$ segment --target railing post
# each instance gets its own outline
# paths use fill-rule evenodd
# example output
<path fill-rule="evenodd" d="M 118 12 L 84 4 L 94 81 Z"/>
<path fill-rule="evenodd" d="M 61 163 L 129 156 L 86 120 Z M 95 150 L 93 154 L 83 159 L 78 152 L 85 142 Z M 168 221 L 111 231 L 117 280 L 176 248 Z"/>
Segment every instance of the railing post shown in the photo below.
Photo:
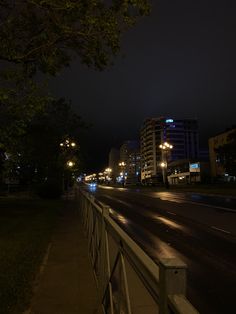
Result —
<path fill-rule="evenodd" d="M 93 195 L 89 195 L 89 198 L 92 203 L 96 202 L 95 201 L 95 197 Z"/>
<path fill-rule="evenodd" d="M 160 300 L 159 307 L 160 305 L 159 314 L 169 314 L 168 301 L 168 295 L 179 294 L 186 295 L 186 271 L 187 265 L 180 260 L 176 258 L 160 258 L 159 262 L 160 280 Z"/>
<path fill-rule="evenodd" d="M 103 206 L 102 207 L 102 211 L 103 217 L 108 217 L 109 215 L 109 209 L 110 207 L 106 205 L 105 205 Z"/>
<path fill-rule="evenodd" d="M 106 229 L 106 225 L 105 218 L 109 218 L 109 210 L 110 206 L 104 205 L 102 207 L 102 213 L 103 231 L 102 229 L 103 235 L 104 244 L 103 259 L 104 275 L 102 284 L 101 297 L 103 301 L 102 302 L 103 310 L 106 311 L 105 306 L 105 304 L 103 303 L 105 295 L 106 289 L 108 289 L 109 297 L 110 314 L 114 314 L 113 300 L 112 289 L 112 285 L 110 281 L 111 272 L 110 259 L 109 247 L 108 240 L 108 234 Z"/>

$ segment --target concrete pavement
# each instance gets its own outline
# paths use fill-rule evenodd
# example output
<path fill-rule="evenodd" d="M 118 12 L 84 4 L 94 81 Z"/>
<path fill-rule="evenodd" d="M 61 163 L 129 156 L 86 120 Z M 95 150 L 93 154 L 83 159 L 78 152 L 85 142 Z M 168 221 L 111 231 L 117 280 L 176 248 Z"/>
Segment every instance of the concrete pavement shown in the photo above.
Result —
<path fill-rule="evenodd" d="M 98 303 L 97 289 L 90 262 L 88 256 L 88 244 L 83 232 L 82 227 L 79 221 L 78 206 L 74 200 L 69 200 L 64 211 L 60 213 L 59 222 L 57 226 L 47 255 L 42 266 L 38 284 L 32 302 L 30 310 L 26 313 L 35 314 L 92 314 L 97 313 Z"/>

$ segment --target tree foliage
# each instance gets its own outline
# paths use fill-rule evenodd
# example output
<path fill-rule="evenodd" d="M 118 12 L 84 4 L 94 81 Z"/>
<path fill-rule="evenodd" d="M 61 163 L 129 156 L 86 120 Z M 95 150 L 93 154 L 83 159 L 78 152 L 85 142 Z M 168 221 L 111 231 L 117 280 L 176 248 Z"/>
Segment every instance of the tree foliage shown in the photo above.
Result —
<path fill-rule="evenodd" d="M 24 133 L 21 134 L 13 144 L 9 143 L 7 150 L 9 157 L 5 163 L 7 172 L 11 171 L 12 177 L 17 177 L 26 182 L 39 182 L 47 178 L 58 177 L 60 176 L 65 165 L 65 154 L 61 151 L 60 142 L 66 137 L 73 138 L 77 143 L 79 142 L 80 132 L 84 125 L 79 116 L 72 111 L 70 106 L 64 99 L 60 99 L 57 101 L 53 101 L 48 104 L 44 112 L 36 115 L 34 117 L 27 126 Z M 81 159 L 79 155 L 80 151 L 77 149 L 73 151 L 73 158 L 77 161 Z"/>
<path fill-rule="evenodd" d="M 32 163 L 32 169 L 37 168 L 33 162 L 42 164 L 48 155 L 48 161 L 58 149 L 55 145 L 60 136 L 67 134 L 66 127 L 67 125 L 71 132 L 72 120 L 77 118 L 68 115 L 70 110 L 65 105 L 64 101 L 52 102 L 47 106 L 50 98 L 38 83 L 37 73 L 41 72 L 45 74 L 55 75 L 64 67 L 69 65 L 71 60 L 78 57 L 82 63 L 100 70 L 111 64 L 114 56 L 119 52 L 122 34 L 130 27 L 134 25 L 140 17 L 148 15 L 150 9 L 149 0 L 16 0 L 18 1 L 0 0 L 0 64 L 1 68 L 0 77 L 0 152 L 10 151 L 11 155 L 11 162 L 17 163 L 19 159 L 26 164 Z M 56 112 L 52 111 L 54 104 Z"/>
<path fill-rule="evenodd" d="M 48 97 L 38 84 L 33 78 L 38 71 L 54 75 L 70 63 L 73 57 L 79 57 L 81 62 L 97 69 L 103 69 L 111 63 L 113 56 L 117 54 L 119 50 L 122 33 L 132 26 L 140 17 L 148 14 L 150 8 L 147 0 L 20 0 L 14 1 L 0 0 L 0 65 L 3 69 L 0 73 L 0 142 L 14 141 L 17 135 L 24 132 L 24 128 L 34 115 L 43 110 L 44 106 L 48 101 Z"/>
<path fill-rule="evenodd" d="M 18 68 L 11 68 L 4 71 L 3 75 L 0 79 L 0 147 L 8 147 L 10 143 L 14 144 L 18 138 L 24 131 L 25 127 L 29 124 L 34 115 L 43 112 L 45 106 L 52 98 L 45 91 L 45 87 L 28 76 L 25 70 L 26 69 Z"/>
<path fill-rule="evenodd" d="M 227 144 L 221 146 L 217 149 L 216 150 L 218 157 L 220 160 L 222 165 L 227 173 L 232 176 L 236 176 L 236 130 L 235 130 L 228 135 L 228 139 Z"/>
<path fill-rule="evenodd" d="M 36 71 L 38 69 L 46 73 L 54 74 L 64 66 L 68 65 L 74 55 L 79 56 L 82 62 L 87 65 L 102 69 L 108 65 L 111 60 L 111 56 L 116 54 L 119 50 L 121 37 L 122 33 L 135 23 L 140 16 L 148 15 L 150 7 L 147 0 L 54 0 L 20 0 L 16 1 L 0 0 L 0 60 L 11 62 L 18 64 L 31 64 Z"/>

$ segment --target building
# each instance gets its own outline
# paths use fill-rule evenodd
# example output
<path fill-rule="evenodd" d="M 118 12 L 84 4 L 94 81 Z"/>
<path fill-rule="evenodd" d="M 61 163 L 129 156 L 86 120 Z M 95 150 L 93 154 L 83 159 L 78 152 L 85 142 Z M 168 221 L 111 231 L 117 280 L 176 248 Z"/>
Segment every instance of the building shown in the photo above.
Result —
<path fill-rule="evenodd" d="M 115 148 L 111 148 L 110 152 L 109 153 L 109 168 L 112 169 L 111 177 L 112 177 L 115 182 L 115 178 L 119 175 L 119 166 L 118 166 L 120 158 L 120 153 L 119 149 Z"/>
<path fill-rule="evenodd" d="M 121 145 L 120 150 L 120 162 L 123 162 L 124 166 L 123 165 L 120 172 L 124 172 L 125 179 L 125 183 L 128 184 L 136 184 L 140 182 L 140 174 L 141 170 L 140 159 L 140 147 L 139 142 L 135 140 L 130 140 L 132 141 L 126 141 Z"/>
<path fill-rule="evenodd" d="M 236 127 L 232 127 L 232 128 L 227 130 L 224 132 L 220 133 L 213 137 L 209 138 L 208 142 L 209 146 L 209 154 L 210 162 L 211 174 L 212 178 L 218 179 L 222 179 L 226 181 L 230 181 L 230 177 L 229 174 L 225 172 L 225 169 L 223 165 L 223 161 L 220 158 L 217 153 L 217 149 L 222 146 L 226 144 L 230 143 L 230 141 L 229 137 L 232 133 L 236 132 Z"/>
<path fill-rule="evenodd" d="M 161 142 L 160 125 L 158 119 L 153 118 L 151 119 L 146 119 L 141 129 L 140 147 L 141 159 L 141 183 L 155 183 L 158 178 L 160 174 L 157 168 L 158 163 L 160 163 L 161 159 L 160 153 L 157 147 Z"/>
<path fill-rule="evenodd" d="M 207 148 L 201 149 L 199 151 L 199 159 L 203 161 L 209 162 L 209 151 L 208 146 Z"/>
<path fill-rule="evenodd" d="M 160 165 L 163 160 L 163 152 L 159 147 L 160 144 L 167 142 L 173 145 L 173 149 L 166 154 L 167 162 L 184 159 L 197 159 L 199 155 L 199 144 L 198 121 L 195 119 L 174 119 L 167 117 L 159 117 L 155 118 L 150 118 L 145 120 L 141 129 L 141 179 L 142 183 L 154 184 L 162 181 L 162 170 Z"/>
<path fill-rule="evenodd" d="M 209 182 L 210 179 L 209 162 L 203 161 L 191 161 L 187 159 L 183 159 L 185 160 L 179 160 L 170 162 L 168 166 L 168 180 L 169 184 L 190 184 L 204 182 Z"/>

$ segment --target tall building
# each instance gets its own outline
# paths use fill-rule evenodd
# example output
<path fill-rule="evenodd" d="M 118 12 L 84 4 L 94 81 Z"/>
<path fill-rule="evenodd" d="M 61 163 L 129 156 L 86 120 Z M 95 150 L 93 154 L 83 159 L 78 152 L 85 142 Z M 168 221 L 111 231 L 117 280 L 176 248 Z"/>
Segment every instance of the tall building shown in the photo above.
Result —
<path fill-rule="evenodd" d="M 124 169 L 126 179 L 125 180 L 126 184 L 135 184 L 139 182 L 140 182 L 140 174 L 141 170 L 140 161 L 140 146 L 138 141 L 133 140 L 131 141 L 125 141 L 120 148 L 120 161 L 125 163 Z"/>
<path fill-rule="evenodd" d="M 217 153 L 217 149 L 221 146 L 230 143 L 229 136 L 232 133 L 236 132 L 236 128 L 232 127 L 231 129 L 226 130 L 226 131 L 216 135 L 216 136 L 209 138 L 208 142 L 209 146 L 209 153 L 211 172 L 211 176 L 214 178 L 223 178 L 227 181 L 229 179 L 223 177 L 228 177 L 229 174 L 225 173 L 225 169 L 221 160 Z"/>
<path fill-rule="evenodd" d="M 199 144 L 198 123 L 196 119 L 174 119 L 167 117 L 158 117 L 156 118 L 150 118 L 145 120 L 141 129 L 141 181 L 144 183 L 156 183 L 162 180 L 162 171 L 160 165 L 163 160 L 162 150 L 158 147 L 161 143 L 167 142 L 173 145 L 173 149 L 167 153 L 167 162 L 183 159 L 196 159 L 199 155 Z"/>
<path fill-rule="evenodd" d="M 115 178 L 118 176 L 119 172 L 119 166 L 118 166 L 120 158 L 120 153 L 119 149 L 115 148 L 111 148 L 110 152 L 109 153 L 109 168 L 113 169 L 111 175 L 115 182 Z"/>

